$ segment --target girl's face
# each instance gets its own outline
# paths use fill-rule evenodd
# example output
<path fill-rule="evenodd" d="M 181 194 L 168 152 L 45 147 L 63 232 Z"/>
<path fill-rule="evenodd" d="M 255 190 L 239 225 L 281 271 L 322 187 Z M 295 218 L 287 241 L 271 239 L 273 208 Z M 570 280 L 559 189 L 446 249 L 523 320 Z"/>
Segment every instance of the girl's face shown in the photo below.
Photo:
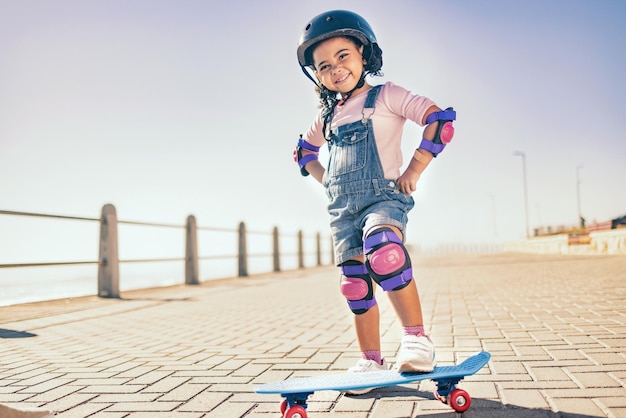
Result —
<path fill-rule="evenodd" d="M 312 55 L 317 77 L 324 86 L 330 90 L 342 93 L 346 93 L 352 90 L 357 84 L 362 74 L 364 68 L 364 64 L 362 56 L 363 46 L 357 48 L 354 42 L 349 39 L 342 37 L 335 37 L 323 41 L 315 47 Z M 359 93 L 355 91 L 354 94 Z"/>

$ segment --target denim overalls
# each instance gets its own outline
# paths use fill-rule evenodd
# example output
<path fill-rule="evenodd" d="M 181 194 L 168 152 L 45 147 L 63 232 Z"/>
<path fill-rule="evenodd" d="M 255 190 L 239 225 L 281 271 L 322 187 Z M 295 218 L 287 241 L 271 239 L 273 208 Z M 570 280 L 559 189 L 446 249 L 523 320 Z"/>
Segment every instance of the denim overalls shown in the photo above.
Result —
<path fill-rule="evenodd" d="M 363 120 L 340 126 L 332 131 L 329 142 L 330 152 L 328 166 L 323 181 L 329 200 L 328 210 L 331 217 L 331 233 L 334 241 L 336 264 L 340 264 L 363 253 L 363 237 L 372 228 L 379 225 L 392 225 L 398 227 L 404 236 L 407 219 L 407 214 L 415 205 L 412 197 L 401 192 L 398 188 L 396 179 L 385 179 L 376 144 L 371 117 L 375 111 L 375 101 L 382 86 L 375 86 L 368 91 L 362 113 Z"/>

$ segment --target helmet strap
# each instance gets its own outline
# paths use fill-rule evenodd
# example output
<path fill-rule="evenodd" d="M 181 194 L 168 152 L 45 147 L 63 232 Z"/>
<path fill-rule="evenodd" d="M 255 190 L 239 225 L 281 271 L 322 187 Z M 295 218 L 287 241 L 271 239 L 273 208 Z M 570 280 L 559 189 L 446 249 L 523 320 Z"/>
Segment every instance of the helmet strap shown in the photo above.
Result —
<path fill-rule="evenodd" d="M 365 79 L 366 75 L 365 71 L 363 71 L 358 82 L 354 88 L 345 94 L 342 94 L 342 98 L 338 103 L 338 105 L 342 106 L 352 95 L 355 91 L 361 88 L 365 83 Z"/>
<path fill-rule="evenodd" d="M 316 86 L 318 85 L 318 81 L 312 76 L 305 66 L 301 66 L 301 68 L 303 72 Z"/>

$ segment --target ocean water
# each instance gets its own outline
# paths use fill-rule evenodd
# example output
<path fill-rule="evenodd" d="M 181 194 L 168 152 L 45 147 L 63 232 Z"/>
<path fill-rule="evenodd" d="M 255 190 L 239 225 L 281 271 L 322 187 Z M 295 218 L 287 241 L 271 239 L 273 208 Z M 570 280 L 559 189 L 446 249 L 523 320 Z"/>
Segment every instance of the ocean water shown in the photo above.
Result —
<path fill-rule="evenodd" d="M 99 222 L 13 216 L 0 216 L 0 265 L 54 262 L 92 262 L 94 264 L 0 268 L 0 306 L 97 294 L 99 232 Z M 120 270 L 120 292 L 133 289 L 156 287 L 184 283 L 185 228 L 168 228 L 140 225 L 119 224 L 118 231 Z M 230 230 L 198 230 L 198 248 L 200 277 L 201 281 L 232 277 L 236 277 L 238 273 L 238 240 L 237 229 Z M 266 233 L 248 233 L 247 240 L 249 276 L 272 271 L 272 242 L 271 227 Z M 280 238 L 281 270 L 297 269 L 297 238 L 295 234 L 286 234 Z M 305 267 L 316 265 L 315 236 L 304 236 Z M 322 242 L 323 263 L 330 264 L 330 247 L 328 238 Z M 178 261 L 138 261 L 136 260 L 175 259 Z"/>

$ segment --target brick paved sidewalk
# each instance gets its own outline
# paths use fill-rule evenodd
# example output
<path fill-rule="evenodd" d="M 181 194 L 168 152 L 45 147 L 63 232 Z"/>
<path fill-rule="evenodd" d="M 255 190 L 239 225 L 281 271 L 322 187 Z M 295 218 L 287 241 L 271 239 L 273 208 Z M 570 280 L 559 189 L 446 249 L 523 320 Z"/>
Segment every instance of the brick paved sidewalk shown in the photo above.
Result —
<path fill-rule="evenodd" d="M 253 386 L 276 380 L 345 370 L 354 364 L 358 355 L 350 314 L 338 292 L 338 272 L 332 267 L 208 283 L 201 286 L 127 292 L 121 300 L 90 298 L 0 308 L 0 402 L 31 406 L 41 406 L 59 411 L 59 417 L 158 417 L 233 417 L 266 418 L 279 417 L 280 396 L 254 394 Z M 626 417 L 626 256 L 548 256 L 503 254 L 418 260 L 414 268 L 422 296 L 426 320 L 437 349 L 439 364 L 450 364 L 484 348 L 493 354 L 488 367 L 459 384 L 473 396 L 473 405 L 464 417 L 576 417 Z M 362 397 L 348 397 L 336 392 L 318 392 L 311 398 L 309 417 L 370 418 L 456 417 L 449 407 L 434 400 L 430 381 L 378 390 Z M 386 298 L 381 294 L 378 299 L 381 304 L 384 354 L 393 362 L 402 330 Z"/>

